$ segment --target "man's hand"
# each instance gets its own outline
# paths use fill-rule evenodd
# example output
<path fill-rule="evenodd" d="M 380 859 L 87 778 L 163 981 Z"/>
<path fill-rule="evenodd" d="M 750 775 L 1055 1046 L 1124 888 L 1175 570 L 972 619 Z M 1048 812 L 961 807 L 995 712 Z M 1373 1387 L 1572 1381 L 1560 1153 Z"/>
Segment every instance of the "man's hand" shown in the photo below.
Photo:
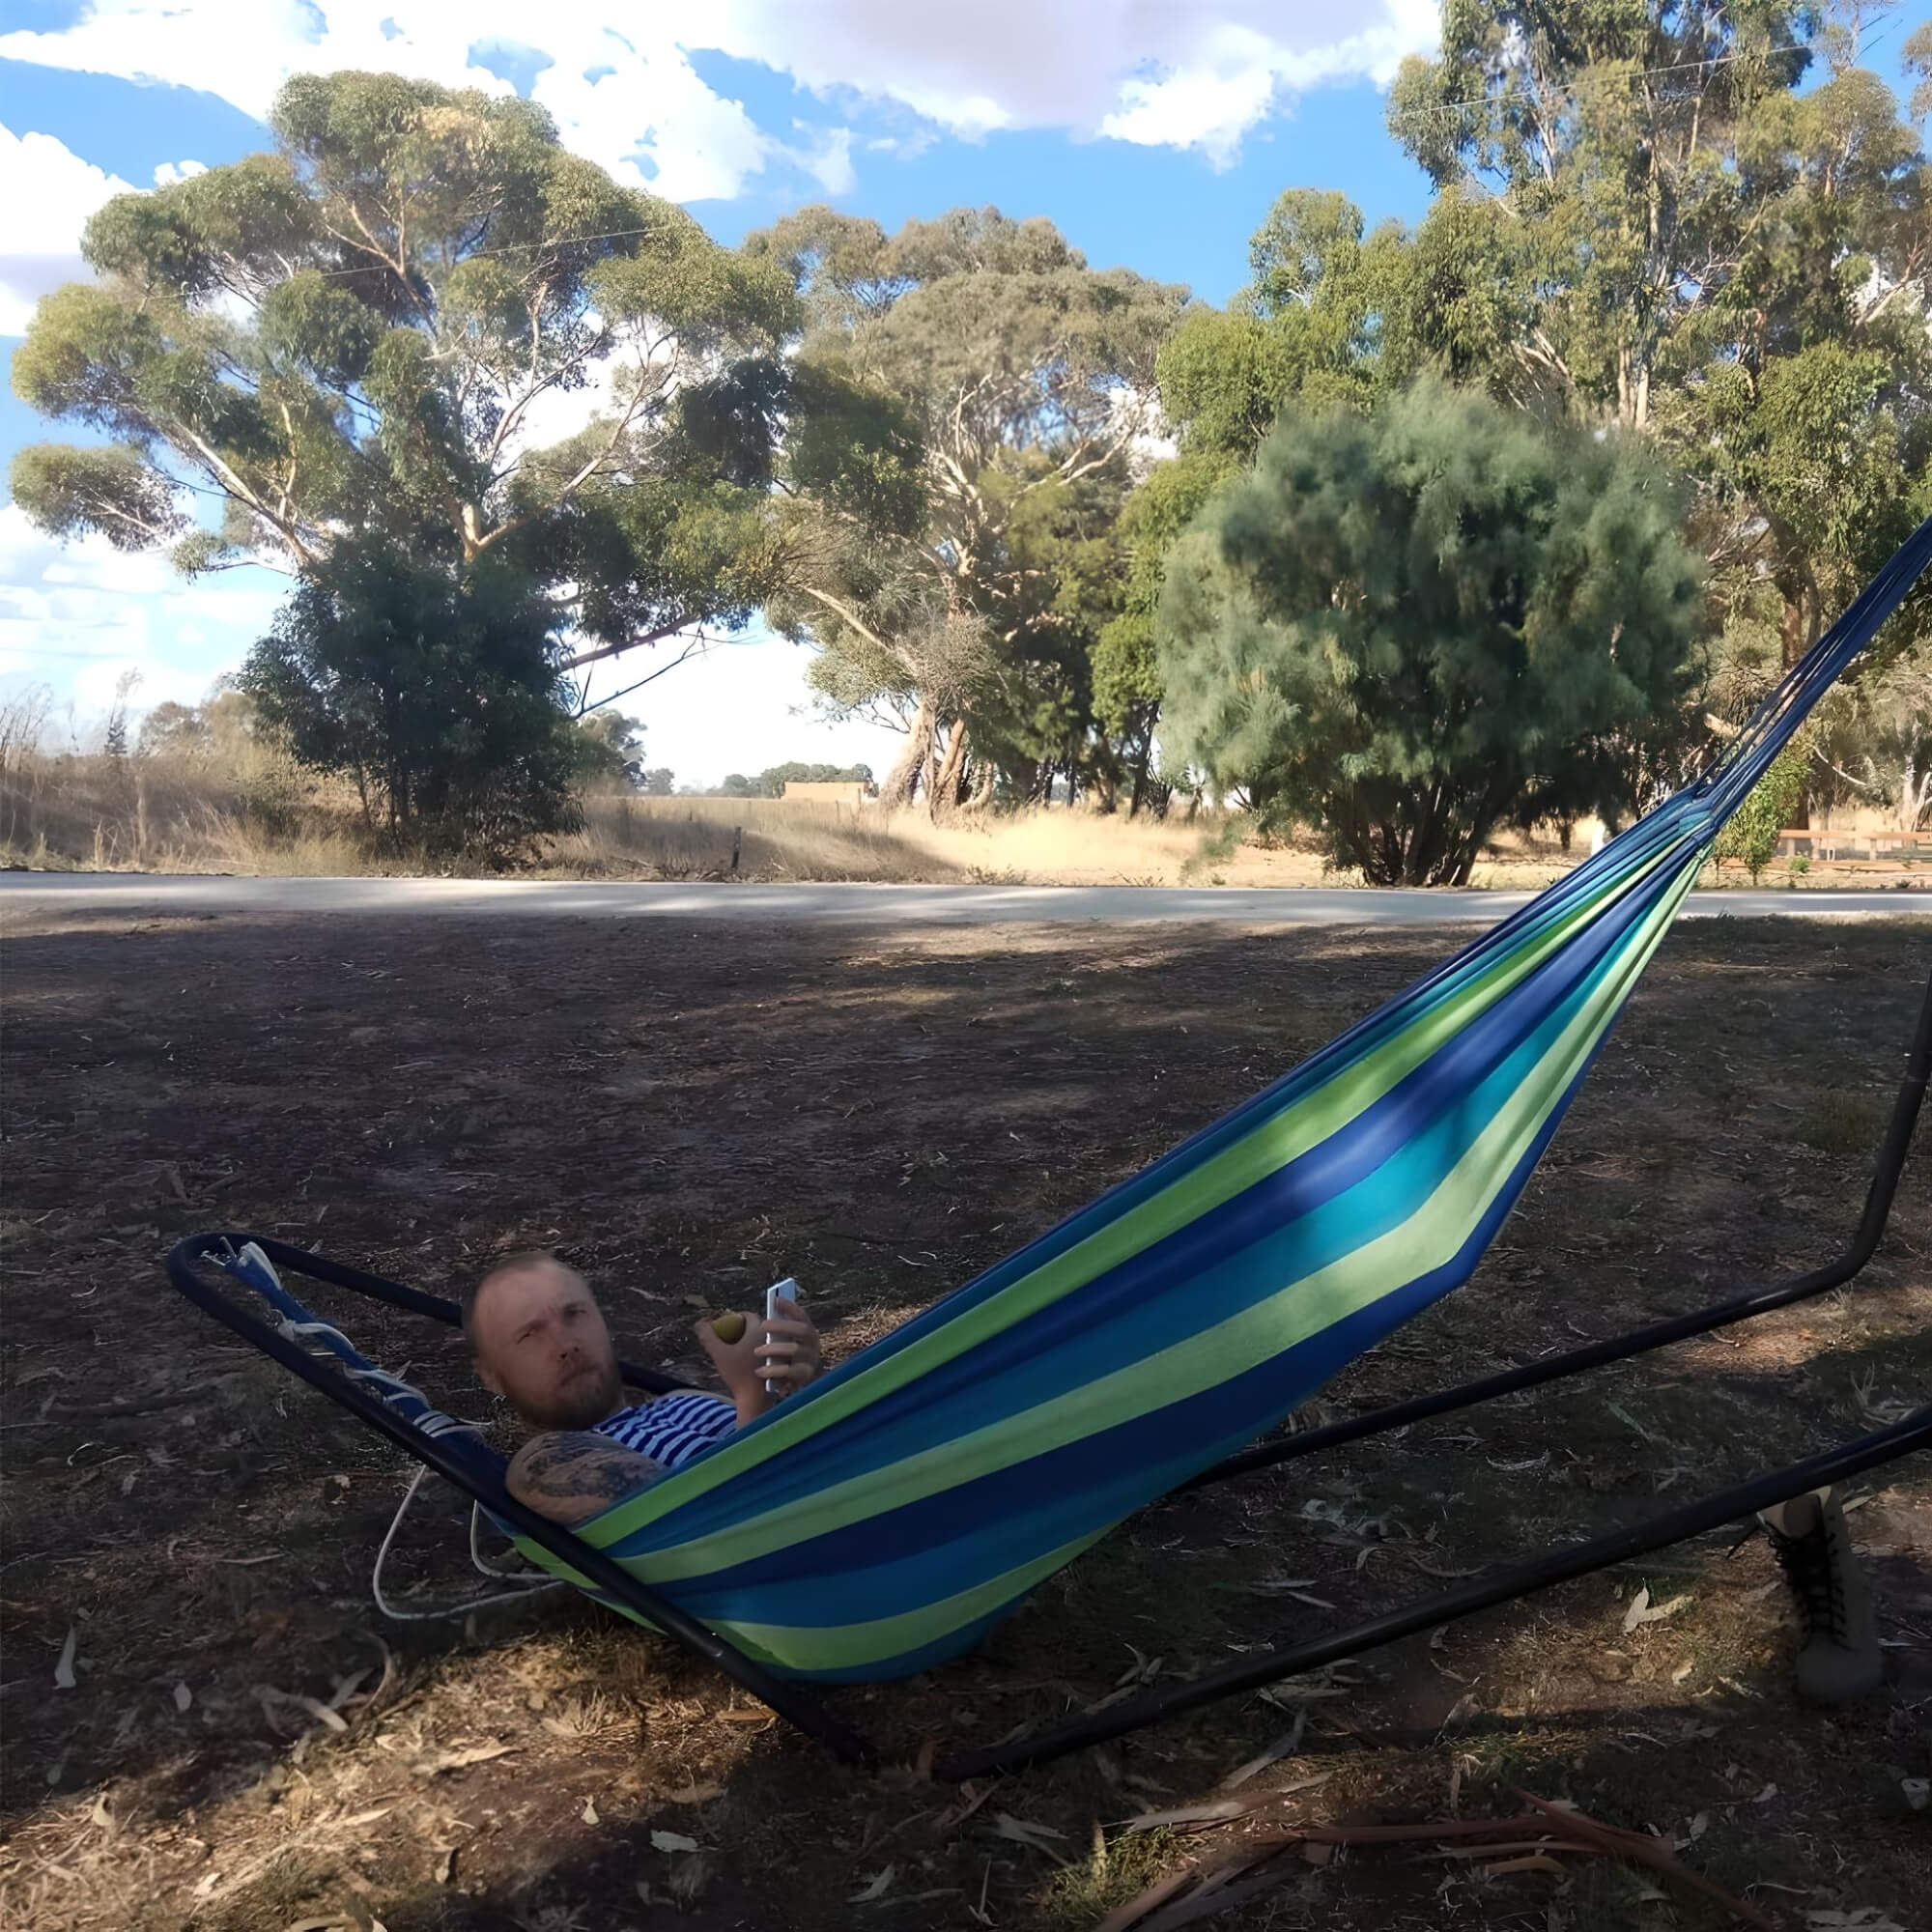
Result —
<path fill-rule="evenodd" d="M 737 1341 L 726 1343 L 719 1337 L 709 1317 L 696 1324 L 696 1335 L 737 1407 L 740 1424 L 747 1423 L 816 1377 L 821 1367 L 820 1341 L 814 1326 L 798 1304 L 786 1298 L 776 1304 L 777 1312 L 769 1323 L 760 1317 L 746 1314 L 744 1330 Z M 768 1393 L 763 1385 L 767 1378 L 781 1385 L 777 1393 Z"/>

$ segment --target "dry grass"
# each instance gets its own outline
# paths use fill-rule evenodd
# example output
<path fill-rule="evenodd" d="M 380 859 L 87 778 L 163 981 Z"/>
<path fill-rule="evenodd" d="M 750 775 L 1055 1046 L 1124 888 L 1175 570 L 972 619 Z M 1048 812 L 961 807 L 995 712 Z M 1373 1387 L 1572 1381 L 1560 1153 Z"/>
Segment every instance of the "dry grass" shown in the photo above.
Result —
<path fill-rule="evenodd" d="M 657 877 L 728 876 L 735 842 L 740 875 L 764 880 L 930 881 L 954 883 L 1152 885 L 1232 883 L 1237 872 L 1266 872 L 1268 884 L 1311 880 L 1322 875 L 1320 856 L 1305 852 L 1236 845 L 1240 825 L 1215 814 L 1159 822 L 1062 808 L 934 821 L 922 810 L 896 812 L 813 801 L 611 796 L 587 800 L 585 832 L 555 843 L 546 867 L 618 874 L 640 870 Z"/>
<path fill-rule="evenodd" d="M 352 798 L 306 778 L 276 760 L 265 757 L 256 769 L 220 773 L 200 762 L 160 758 L 113 759 L 100 754 L 23 758 L 0 775 L 0 863 L 59 869 L 340 875 L 398 869 L 381 863 L 361 836 Z"/>
<path fill-rule="evenodd" d="M 1330 868 L 1311 843 L 1259 843 L 1239 817 L 1214 812 L 1176 813 L 1164 821 L 1061 807 L 933 821 L 923 809 L 897 812 L 828 802 L 605 794 L 586 798 L 584 830 L 552 841 L 529 871 L 550 876 L 1022 885 L 1247 886 L 1355 885 L 1357 873 Z M 265 752 L 245 769 L 228 771 L 204 760 L 94 755 L 14 756 L 0 767 L 0 863 L 58 869 L 340 876 L 425 869 L 379 847 L 365 834 L 353 791 L 310 777 Z M 1516 886 L 1544 884 L 1567 864 L 1552 842 L 1533 847 L 1502 844 L 1476 883 Z"/>
<path fill-rule="evenodd" d="M 1157 820 L 1062 807 L 931 819 L 923 808 L 902 811 L 830 802 L 724 798 L 652 798 L 620 793 L 588 796 L 582 831 L 551 840 L 526 872 L 547 877 L 1026 885 L 1275 888 L 1361 885 L 1358 871 L 1331 867 L 1312 839 L 1262 842 L 1241 816 L 1206 810 Z M 52 869 L 312 876 L 396 875 L 468 869 L 388 849 L 368 835 L 352 788 L 304 773 L 267 748 L 253 748 L 236 770 L 209 760 L 10 752 L 0 711 L 0 864 Z M 1476 887 L 1532 891 L 1549 883 L 1584 856 L 1581 845 L 1567 855 L 1556 837 L 1502 835 L 1492 841 L 1471 878 Z M 1865 868 L 1856 875 L 1822 867 L 1805 875 L 1805 886 L 1891 883 Z M 1710 871 L 1706 885 L 1747 883 L 1741 871 L 1721 880 Z"/>

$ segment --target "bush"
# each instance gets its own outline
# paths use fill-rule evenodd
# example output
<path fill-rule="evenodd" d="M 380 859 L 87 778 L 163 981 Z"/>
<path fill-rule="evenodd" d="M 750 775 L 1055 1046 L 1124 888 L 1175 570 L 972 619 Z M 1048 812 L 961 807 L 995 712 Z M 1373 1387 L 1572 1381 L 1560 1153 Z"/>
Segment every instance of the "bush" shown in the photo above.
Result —
<path fill-rule="evenodd" d="M 1759 883 L 1763 869 L 1776 855 L 1779 837 L 1804 795 L 1809 761 L 1808 752 L 1793 745 L 1780 753 L 1723 827 L 1714 846 L 1717 857 L 1741 859 L 1749 871 L 1754 885 Z"/>
<path fill-rule="evenodd" d="M 545 835 L 576 829 L 582 822 L 574 788 L 582 766 L 581 740 L 560 706 L 564 695 L 550 610 L 518 580 L 487 569 L 463 578 L 376 546 L 345 546 L 332 556 L 327 580 L 305 583 L 283 604 L 274 630 L 250 651 L 238 684 L 303 764 L 353 779 L 371 828 L 393 848 L 416 846 L 431 854 L 470 853 L 497 867 L 528 853 Z"/>
<path fill-rule="evenodd" d="M 1641 445 L 1563 429 L 1430 379 L 1385 400 L 1373 414 L 1289 412 L 1260 448 L 1253 469 L 1209 502 L 1171 556 L 1160 610 L 1164 752 L 1249 797 L 1264 831 L 1302 820 L 1318 828 L 1336 862 L 1358 867 L 1371 884 L 1463 884 L 1495 827 L 1597 811 L 1615 818 L 1635 805 L 1634 777 L 1688 734 L 1692 640 L 1700 618 L 1697 562 L 1681 539 L 1678 491 Z"/>

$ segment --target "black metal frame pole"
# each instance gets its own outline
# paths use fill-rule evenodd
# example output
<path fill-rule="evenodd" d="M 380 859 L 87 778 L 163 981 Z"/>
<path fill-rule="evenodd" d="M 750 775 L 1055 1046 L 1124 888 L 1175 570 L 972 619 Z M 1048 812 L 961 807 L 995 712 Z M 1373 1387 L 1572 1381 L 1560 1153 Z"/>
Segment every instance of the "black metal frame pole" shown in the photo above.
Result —
<path fill-rule="evenodd" d="M 937 1762 L 933 1776 L 949 1781 L 1005 1773 L 1037 1764 L 1402 1638 L 1724 1526 L 1798 1494 L 1840 1481 L 1932 1445 L 1932 1406 L 1884 1429 L 1671 1513 L 1561 1549 L 1325 1636 L 1269 1651 L 1160 1692 L 1151 1693 L 1031 1738 L 953 1754 Z"/>
<path fill-rule="evenodd" d="M 278 1268 L 286 1268 L 457 1328 L 461 1326 L 461 1309 L 458 1302 L 386 1279 L 265 1235 L 242 1232 L 217 1233 L 208 1238 L 255 1243 Z M 656 1393 L 669 1393 L 695 1386 L 658 1371 L 620 1361 L 619 1370 L 625 1384 Z"/>
<path fill-rule="evenodd" d="M 486 1486 L 440 1440 L 417 1430 L 384 1402 L 325 1364 L 201 1278 L 196 1265 L 222 1243 L 248 1238 L 215 1233 L 187 1236 L 172 1249 L 165 1264 L 169 1280 L 187 1299 L 506 1521 L 744 1688 L 798 1729 L 823 1744 L 845 1763 L 875 1763 L 877 1754 L 870 1741 L 825 1708 L 813 1694 L 776 1676 L 617 1565 L 612 1559 L 523 1505 L 499 1482 Z M 368 1293 L 346 1267 L 310 1267 L 321 1260 L 282 1243 L 263 1243 L 264 1252 L 290 1269 Z"/>
<path fill-rule="evenodd" d="M 1665 1516 L 1501 1572 L 1456 1591 L 1299 1646 L 1288 1647 L 1027 1741 L 954 1755 L 936 1766 L 935 1776 L 953 1780 L 1037 1764 L 1256 1687 L 1368 1649 L 1693 1536 L 1801 1492 L 1894 1459 L 1932 1442 L 1932 1407 L 1886 1430 Z M 180 1241 L 166 1261 L 170 1280 L 189 1299 L 697 1654 L 847 1762 L 876 1762 L 873 1746 L 810 1696 L 774 1676 L 596 1551 L 520 1504 L 497 1483 L 489 1493 L 440 1445 L 201 1281 L 193 1264 L 218 1243 L 254 1240 L 277 1265 L 457 1326 L 457 1304 L 262 1236 L 209 1234 Z M 1390 1406 L 1227 1459 L 1179 1487 L 1195 1489 L 1639 1354 L 1822 1293 L 1855 1277 L 1868 1263 L 1886 1227 L 1932 1068 L 1932 980 L 1928 980 L 1906 1067 L 1853 1241 L 1833 1263 L 1785 1283 L 1466 1384 Z M 654 1371 L 619 1364 L 628 1384 L 661 1392 L 689 1385 Z"/>
<path fill-rule="evenodd" d="M 1224 1460 L 1181 1485 L 1174 1493 L 1184 1492 L 1638 1355 L 1826 1293 L 1855 1278 L 1870 1261 L 1887 1225 L 1932 1069 L 1932 976 L 1928 979 L 1902 1081 L 1875 1164 L 1860 1223 L 1849 1245 L 1834 1261 L 1818 1269 L 1752 1293 L 1469 1382 L 1410 1399 L 1266 1443 Z"/>

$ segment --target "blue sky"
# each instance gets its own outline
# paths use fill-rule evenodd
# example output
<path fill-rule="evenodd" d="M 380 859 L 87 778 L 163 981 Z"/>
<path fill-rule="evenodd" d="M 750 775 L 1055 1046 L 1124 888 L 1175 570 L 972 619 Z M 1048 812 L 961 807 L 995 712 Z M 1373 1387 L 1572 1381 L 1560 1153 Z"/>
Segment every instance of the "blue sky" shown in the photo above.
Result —
<path fill-rule="evenodd" d="M 1427 185 L 1382 129 L 1383 89 L 1403 54 L 1434 47 L 1434 0 L 1367 0 L 1344 12 L 1315 0 L 982 0 L 939 33 L 932 9 L 909 0 L 658 0 L 648 9 L 566 0 L 537 10 L 497 0 L 0 0 L 0 353 L 10 354 L 38 295 L 83 270 L 76 252 L 80 225 L 101 199 L 266 146 L 261 115 L 289 71 L 384 66 L 451 83 L 535 93 L 572 146 L 624 178 L 682 202 L 727 242 L 803 203 L 825 200 L 891 226 L 965 203 L 1051 217 L 1096 266 L 1123 264 L 1221 303 L 1245 280 L 1247 239 L 1284 186 L 1341 187 L 1375 219 L 1422 213 Z M 32 531 L 12 502 L 0 509 L 0 687 L 44 681 L 69 702 L 83 736 L 124 670 L 142 672 L 136 703 L 194 697 L 265 629 L 283 583 L 257 570 L 184 586 L 158 558 L 117 555 L 94 540 L 67 552 Z M 872 726 L 831 726 L 808 714 L 799 647 L 756 639 L 678 668 L 625 707 L 645 717 L 648 757 L 698 781 L 791 757 L 890 760 L 894 741 Z M 1910 0 L 1870 33 L 1870 65 L 1895 76 L 1896 50 L 1932 3 Z M 0 454 L 68 431 L 46 424 L 0 395 Z"/>

